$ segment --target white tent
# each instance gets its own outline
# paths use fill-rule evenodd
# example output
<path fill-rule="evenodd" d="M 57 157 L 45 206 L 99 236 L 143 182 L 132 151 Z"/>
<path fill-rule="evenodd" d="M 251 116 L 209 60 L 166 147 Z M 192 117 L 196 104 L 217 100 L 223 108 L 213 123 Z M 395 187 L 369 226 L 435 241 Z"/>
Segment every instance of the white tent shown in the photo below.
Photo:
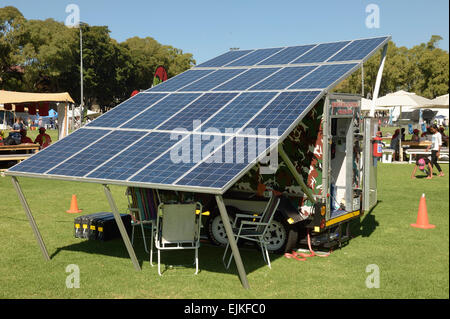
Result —
<path fill-rule="evenodd" d="M 387 107 L 392 107 L 396 106 L 407 107 L 430 107 L 432 104 L 432 100 L 426 98 L 415 94 L 415 93 L 408 92 L 401 90 L 396 92 L 388 94 L 376 100 L 376 106 Z"/>
<path fill-rule="evenodd" d="M 70 118 L 71 119 L 75 114 L 75 117 L 79 117 L 80 115 L 80 107 L 78 107 L 73 110 L 69 110 L 68 113 L 68 118 Z M 94 115 L 98 115 L 99 113 L 89 110 L 87 110 L 87 116 Z"/>
<path fill-rule="evenodd" d="M 447 109 L 447 113 L 448 115 L 449 101 L 449 94 L 444 94 L 446 95 L 439 96 L 432 100 L 432 104 L 433 104 L 432 108 L 438 108 Z"/>

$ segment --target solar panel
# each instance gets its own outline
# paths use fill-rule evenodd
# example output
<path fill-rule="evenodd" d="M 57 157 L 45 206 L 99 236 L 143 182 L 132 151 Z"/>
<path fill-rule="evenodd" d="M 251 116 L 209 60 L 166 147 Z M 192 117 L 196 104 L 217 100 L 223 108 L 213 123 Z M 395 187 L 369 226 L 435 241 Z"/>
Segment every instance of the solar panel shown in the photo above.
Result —
<path fill-rule="evenodd" d="M 286 88 L 296 81 L 298 80 L 316 68 L 318 66 L 304 66 L 300 67 L 288 67 L 284 68 L 280 71 L 274 74 L 268 78 L 252 87 L 248 90 L 281 90 Z"/>
<path fill-rule="evenodd" d="M 244 131 L 248 132 L 250 129 L 250 132 L 254 131 L 260 135 L 272 135 L 269 129 L 276 130 L 276 136 L 282 136 L 285 132 L 311 104 L 315 100 L 320 96 L 321 90 L 316 91 L 284 92 L 283 92 L 254 118 L 244 127 Z"/>
<path fill-rule="evenodd" d="M 289 87 L 289 89 L 317 89 L 321 88 L 325 89 L 333 83 L 341 78 L 348 72 L 352 69 L 358 66 L 358 64 L 347 64 L 327 65 L 323 65 L 313 72 L 302 79 L 296 83 Z"/>
<path fill-rule="evenodd" d="M 304 45 L 306 46 L 302 46 L 288 47 L 280 51 L 274 55 L 258 63 L 258 65 L 279 65 L 288 64 L 293 61 L 297 58 L 304 54 L 315 46 L 316 45 Z"/>
<path fill-rule="evenodd" d="M 206 122 L 205 122 L 201 128 L 202 131 L 210 129 L 214 129 L 225 134 L 227 129 L 233 132 L 240 128 L 248 121 L 272 99 L 277 94 L 273 92 L 253 92 L 251 93 L 243 93 L 241 94 L 218 113 Z"/>
<path fill-rule="evenodd" d="M 221 67 L 245 55 L 253 51 L 251 50 L 237 50 L 235 51 L 230 51 L 223 54 L 217 57 L 207 61 L 197 66 L 200 67 Z"/>
<path fill-rule="evenodd" d="M 299 63 L 311 63 L 324 62 L 350 42 L 348 41 L 343 42 L 327 43 L 321 44 L 317 46 L 297 59 L 290 63 L 294 64 Z"/>
<path fill-rule="evenodd" d="M 329 60 L 331 62 L 340 61 L 361 60 L 378 47 L 382 43 L 387 39 L 384 37 L 379 37 L 379 38 L 355 40 L 341 51 L 334 56 Z"/>
<path fill-rule="evenodd" d="M 152 105 L 167 95 L 159 93 L 154 94 L 150 94 L 140 93 L 116 107 L 109 111 L 105 113 L 101 116 L 87 125 L 87 127 L 105 127 L 112 128 L 117 127 L 123 124 L 128 120 Z"/>
<path fill-rule="evenodd" d="M 172 116 L 182 109 L 187 106 L 202 94 L 196 93 L 175 93 L 168 96 L 164 99 L 158 102 L 138 116 L 134 118 L 122 125 L 123 128 L 147 129 L 153 129 L 157 127 L 162 124 Z"/>
<path fill-rule="evenodd" d="M 284 48 L 271 48 L 267 49 L 262 49 L 254 51 L 226 65 L 227 66 L 250 66 L 254 65 L 271 56 L 283 49 Z"/>
<path fill-rule="evenodd" d="M 126 180 L 143 168 L 172 147 L 182 138 L 188 136 L 187 134 L 181 134 L 176 136 L 176 138 L 171 138 L 171 133 L 152 132 L 145 136 L 141 139 L 130 145 L 117 154 L 108 161 L 104 163 L 88 174 L 87 173 L 86 178 L 112 180 Z"/>
<path fill-rule="evenodd" d="M 236 76 L 245 71 L 245 69 L 221 69 L 223 70 L 218 70 L 211 74 L 183 88 L 182 91 L 207 91 L 211 89 Z"/>
<path fill-rule="evenodd" d="M 80 152 L 49 171 L 48 174 L 72 176 L 79 176 L 81 177 L 93 170 L 98 166 L 118 153 L 132 143 L 143 137 L 146 133 L 139 131 L 113 131 L 112 133 L 99 140 L 88 148 Z"/>
<path fill-rule="evenodd" d="M 191 131 L 196 129 L 201 124 L 196 124 L 197 120 L 200 123 L 205 121 L 217 111 L 233 99 L 238 93 L 206 93 L 186 108 L 177 114 L 159 128 L 162 130 L 184 130 Z"/>
<path fill-rule="evenodd" d="M 173 92 L 202 78 L 213 72 L 215 70 L 202 70 L 192 69 L 194 70 L 189 70 L 177 76 L 159 84 L 156 86 L 145 91 L 147 92 Z"/>
<path fill-rule="evenodd" d="M 223 146 L 217 150 L 208 158 L 198 164 L 192 170 L 187 172 L 183 177 L 182 175 L 175 184 L 189 186 L 210 187 L 220 189 L 224 187 L 237 176 L 247 167 L 252 165 L 256 161 L 258 157 L 265 153 L 272 146 L 277 143 L 277 139 L 250 137 L 236 137 L 231 139 Z"/>
<path fill-rule="evenodd" d="M 280 70 L 280 68 L 259 68 L 255 69 L 250 69 L 244 73 L 229 81 L 215 88 L 213 91 L 245 90 L 260 81 L 266 78 L 275 72 Z"/>
<path fill-rule="evenodd" d="M 197 66 L 125 101 L 84 127 L 76 131 L 7 171 L 8 175 L 42 177 L 93 182 L 222 194 L 255 163 L 256 159 L 264 155 L 270 145 L 280 143 L 325 93 L 353 72 L 378 49 L 387 43 L 391 37 L 379 37 L 368 39 L 266 49 L 230 51 Z M 254 143 L 264 145 L 255 149 Z"/>
<path fill-rule="evenodd" d="M 24 172 L 42 174 L 59 164 L 78 152 L 107 134 L 111 133 L 111 130 L 89 129 L 81 128 L 68 136 L 34 155 L 30 158 L 9 169 L 9 171 L 16 172 Z"/>

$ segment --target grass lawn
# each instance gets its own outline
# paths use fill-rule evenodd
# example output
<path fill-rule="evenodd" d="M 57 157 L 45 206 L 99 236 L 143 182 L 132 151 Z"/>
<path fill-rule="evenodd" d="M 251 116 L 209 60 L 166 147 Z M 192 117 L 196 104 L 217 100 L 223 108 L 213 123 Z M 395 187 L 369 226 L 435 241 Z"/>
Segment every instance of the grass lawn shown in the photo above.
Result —
<path fill-rule="evenodd" d="M 379 193 L 379 203 L 371 212 L 362 218 L 361 223 L 352 225 L 352 232 L 355 237 L 343 248 L 335 251 L 327 258 L 310 258 L 304 262 L 272 255 L 272 270 L 265 266 L 259 251 L 250 249 L 241 250 L 251 290 L 242 289 L 235 266 L 228 271 L 224 269 L 221 261 L 223 249 L 204 243 L 200 249 L 200 274 L 193 276 L 194 268 L 169 270 L 163 278 L 159 277 L 156 268 L 150 266 L 141 239 L 135 241 L 135 250 L 142 266 L 142 272 L 135 271 L 123 243 L 120 239 L 104 243 L 73 238 L 73 216 L 64 212 L 70 207 L 71 194 L 77 194 L 79 206 L 85 214 L 110 210 L 101 185 L 26 178 L 19 179 L 52 260 L 44 261 L 28 221 L 11 183 L 10 177 L 0 177 L 0 244 L 2 248 L 0 262 L 0 298 L 185 298 L 189 299 L 230 298 L 268 299 L 341 298 L 349 299 L 362 298 L 449 298 L 449 165 L 442 165 L 447 176 L 430 180 L 422 178 L 410 179 L 412 165 L 380 164 L 378 173 Z M 421 193 L 426 194 L 430 223 L 435 224 L 436 229 L 426 230 L 413 228 L 409 225 L 415 222 Z M 66 267 L 70 264 L 77 264 L 80 270 L 80 289 L 66 289 Z M 375 263 L 380 269 L 380 289 L 367 289 L 365 283 L 367 276 L 366 267 Z M 163 253 L 164 259 L 177 264 L 189 263 L 194 255 L 192 251 Z M 125 187 L 112 186 L 111 190 L 121 211 L 125 212 L 127 202 L 124 193 Z"/>

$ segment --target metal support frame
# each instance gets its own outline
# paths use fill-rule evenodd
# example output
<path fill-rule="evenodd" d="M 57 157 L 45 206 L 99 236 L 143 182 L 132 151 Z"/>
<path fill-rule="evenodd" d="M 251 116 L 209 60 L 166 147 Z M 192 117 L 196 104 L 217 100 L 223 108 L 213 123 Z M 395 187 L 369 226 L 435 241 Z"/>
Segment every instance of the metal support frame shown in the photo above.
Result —
<path fill-rule="evenodd" d="M 234 258 L 238 271 L 240 279 L 242 284 L 245 289 L 250 289 L 248 282 L 245 270 L 234 236 L 230 222 L 223 199 L 221 195 L 216 195 L 216 200 L 222 220 L 226 233 Z"/>
<path fill-rule="evenodd" d="M 294 165 L 285 152 L 283 148 L 282 143 L 280 143 L 278 148 L 280 155 L 287 166 L 289 170 L 308 198 L 312 203 L 316 203 L 316 200 L 311 192 L 311 191 L 304 182 L 303 179 L 297 171 Z"/>
<path fill-rule="evenodd" d="M 381 83 L 382 75 L 385 63 L 387 52 L 388 47 L 388 43 L 386 43 L 383 48 L 382 54 L 381 56 L 381 60 L 377 76 L 375 85 L 374 92 L 372 99 L 372 104 L 370 112 L 370 117 L 374 117 L 375 111 L 375 103 L 378 98 L 379 90 Z"/>
<path fill-rule="evenodd" d="M 20 201 L 23 207 L 28 218 L 30 224 L 42 253 L 45 260 L 50 260 L 50 258 L 44 242 L 34 219 L 30 208 L 23 193 L 19 183 L 16 177 L 12 176 L 12 182 L 17 193 Z"/>
<path fill-rule="evenodd" d="M 125 245 L 131 259 L 136 270 L 140 271 L 141 269 L 140 265 L 138 261 L 132 245 L 128 235 L 117 207 L 113 198 L 111 192 L 109 188 L 105 183 L 104 186 L 104 190 L 112 211 L 120 232 Z"/>

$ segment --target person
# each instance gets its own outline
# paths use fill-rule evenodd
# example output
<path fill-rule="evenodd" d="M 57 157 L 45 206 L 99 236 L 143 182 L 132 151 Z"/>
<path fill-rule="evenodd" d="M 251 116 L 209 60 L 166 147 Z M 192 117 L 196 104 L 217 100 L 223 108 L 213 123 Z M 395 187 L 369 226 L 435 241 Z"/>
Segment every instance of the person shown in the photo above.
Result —
<path fill-rule="evenodd" d="M 13 125 L 10 134 L 11 138 L 13 138 L 16 143 L 16 144 L 20 144 L 21 138 L 21 130 L 24 128 L 22 120 L 19 116 L 18 118 L 17 116 L 16 121 Z"/>
<path fill-rule="evenodd" d="M 0 131 L 0 146 L 3 146 L 4 144 L 3 140 L 4 138 L 4 133 L 1 129 Z"/>
<path fill-rule="evenodd" d="M 27 130 L 25 129 L 21 129 L 20 133 L 21 135 L 21 144 L 33 144 L 33 140 L 27 136 Z"/>
<path fill-rule="evenodd" d="M 401 141 L 404 142 L 405 140 L 405 136 L 406 136 L 405 132 L 405 128 L 402 128 L 401 131 Z"/>
<path fill-rule="evenodd" d="M 43 149 L 49 146 L 52 142 L 51 138 L 48 134 L 44 133 L 46 132 L 46 129 L 44 127 L 40 127 L 39 130 L 39 134 L 36 138 L 34 142 L 34 143 L 38 143 L 41 147 L 41 149 Z"/>
<path fill-rule="evenodd" d="M 444 176 L 444 174 L 440 166 L 437 162 L 440 156 L 440 152 L 442 144 L 442 139 L 441 135 L 438 130 L 438 126 L 434 125 L 430 127 L 430 130 L 432 134 L 432 144 L 425 149 L 428 151 L 431 149 L 431 166 L 435 165 L 439 172 L 439 176 Z"/>
<path fill-rule="evenodd" d="M 432 179 L 432 167 L 431 162 L 427 156 L 425 155 L 420 155 L 416 160 L 416 164 L 414 168 L 412 173 L 411 178 L 412 179 L 416 178 L 415 173 L 416 175 L 417 168 L 428 175 L 426 179 Z M 428 167 L 428 171 L 427 169 Z"/>
<path fill-rule="evenodd" d="M 413 134 L 411 138 L 411 141 L 418 142 L 420 141 L 420 137 L 419 135 L 420 131 L 418 129 L 414 129 L 413 132 Z"/>
<path fill-rule="evenodd" d="M 398 155 L 399 151 L 399 142 L 401 137 L 400 134 L 400 129 L 397 129 L 392 137 L 390 145 L 390 148 L 394 150 L 394 152 L 393 156 L 394 160 L 397 160 Z"/>

